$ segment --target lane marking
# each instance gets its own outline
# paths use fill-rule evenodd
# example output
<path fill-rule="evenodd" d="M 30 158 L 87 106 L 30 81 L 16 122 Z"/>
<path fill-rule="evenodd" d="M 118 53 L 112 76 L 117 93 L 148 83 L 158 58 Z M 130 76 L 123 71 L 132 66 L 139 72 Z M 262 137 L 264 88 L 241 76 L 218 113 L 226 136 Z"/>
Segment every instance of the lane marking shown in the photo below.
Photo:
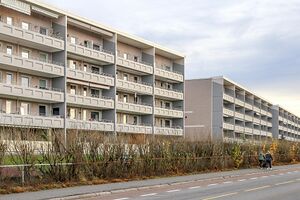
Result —
<path fill-rule="evenodd" d="M 179 192 L 181 190 L 177 189 L 175 190 L 170 190 L 166 192 L 168 193 Z"/>
<path fill-rule="evenodd" d="M 239 179 L 241 180 L 237 180 L 240 182 L 246 181 L 246 179 Z"/>
<path fill-rule="evenodd" d="M 265 185 L 267 186 L 258 187 L 245 190 L 243 191 L 245 192 L 249 192 L 263 189 L 271 187 L 270 185 Z"/>
<path fill-rule="evenodd" d="M 215 196 L 202 199 L 204 200 L 211 200 L 220 198 L 224 197 L 231 196 L 238 194 L 238 192 L 232 192 L 234 193 L 229 193 L 217 196 Z"/>
<path fill-rule="evenodd" d="M 189 187 L 189 189 L 197 189 L 201 187 L 202 186 L 196 186 L 192 187 Z"/>
<path fill-rule="evenodd" d="M 207 185 L 208 187 L 213 186 L 219 185 L 216 183 Z"/>
<path fill-rule="evenodd" d="M 254 177 L 249 179 L 253 180 L 256 180 L 258 178 L 256 177 Z"/>
<path fill-rule="evenodd" d="M 296 181 L 285 181 L 287 182 L 283 182 L 275 184 L 277 186 L 291 183 L 294 183 Z"/>
<path fill-rule="evenodd" d="M 229 184 L 233 182 L 231 181 L 225 181 L 227 182 L 223 182 L 223 184 Z"/>
<path fill-rule="evenodd" d="M 114 199 L 115 200 L 128 200 L 130 198 L 124 197 L 126 198 L 122 198 Z"/>
<path fill-rule="evenodd" d="M 150 194 L 139 195 L 142 197 L 153 196 L 157 195 L 157 193 L 148 193 Z"/>

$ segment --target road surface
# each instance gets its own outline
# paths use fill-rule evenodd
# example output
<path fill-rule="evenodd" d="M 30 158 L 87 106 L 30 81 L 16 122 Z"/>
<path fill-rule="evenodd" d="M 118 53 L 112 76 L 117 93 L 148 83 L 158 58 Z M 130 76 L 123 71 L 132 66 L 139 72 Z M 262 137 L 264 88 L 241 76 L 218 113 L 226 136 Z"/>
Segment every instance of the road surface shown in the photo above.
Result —
<path fill-rule="evenodd" d="M 88 200 L 160 200 L 212 200 L 216 199 L 221 200 L 231 200 L 235 199 L 252 200 L 265 200 L 269 199 L 276 200 L 295 200 L 300 199 L 300 168 L 299 167 L 279 170 L 266 171 L 266 170 L 255 173 L 249 173 L 227 178 L 221 177 L 210 180 L 202 180 L 157 187 L 158 188 L 146 189 L 132 189 L 132 191 L 118 192 L 114 194 L 108 194 L 92 198 L 88 198 Z"/>

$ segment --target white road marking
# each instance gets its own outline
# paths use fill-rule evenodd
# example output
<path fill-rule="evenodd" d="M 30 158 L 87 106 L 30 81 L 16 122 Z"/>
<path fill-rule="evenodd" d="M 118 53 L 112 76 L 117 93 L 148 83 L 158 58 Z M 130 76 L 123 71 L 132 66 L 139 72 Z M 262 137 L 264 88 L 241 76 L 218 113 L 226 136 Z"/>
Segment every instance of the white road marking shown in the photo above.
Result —
<path fill-rule="evenodd" d="M 128 200 L 130 198 L 124 197 L 126 198 L 122 198 L 114 199 L 115 200 Z"/>
<path fill-rule="evenodd" d="M 258 178 L 256 177 L 254 177 L 249 179 L 253 180 L 256 180 Z"/>
<path fill-rule="evenodd" d="M 264 186 L 255 188 L 251 188 L 251 189 L 244 190 L 245 192 L 249 192 L 263 189 L 271 187 L 270 185 L 268 185 Z"/>
<path fill-rule="evenodd" d="M 208 187 L 213 186 L 219 185 L 216 183 L 214 184 L 209 184 Z"/>
<path fill-rule="evenodd" d="M 202 200 L 211 200 L 220 198 L 224 197 L 231 196 L 238 194 L 238 192 L 233 192 L 235 193 L 229 193 L 217 196 L 211 197 L 209 197 Z"/>
<path fill-rule="evenodd" d="M 201 187 L 202 186 L 196 186 L 192 187 L 189 187 L 189 189 L 197 189 Z"/>
<path fill-rule="evenodd" d="M 267 176 L 263 176 L 260 178 L 267 178 Z"/>
<path fill-rule="evenodd" d="M 225 181 L 227 182 L 223 182 L 223 184 L 229 184 L 233 182 L 231 181 Z"/>
<path fill-rule="evenodd" d="M 172 190 L 166 192 L 168 193 L 179 192 L 181 190 L 177 189 L 176 190 Z"/>
<path fill-rule="evenodd" d="M 150 194 L 139 195 L 142 197 L 153 196 L 158 194 L 156 193 L 148 193 Z"/>
<path fill-rule="evenodd" d="M 237 180 L 240 182 L 246 181 L 246 179 L 239 179 L 241 180 Z"/>
<path fill-rule="evenodd" d="M 287 182 L 283 182 L 275 184 L 277 186 L 291 183 L 294 183 L 296 181 L 285 181 Z"/>

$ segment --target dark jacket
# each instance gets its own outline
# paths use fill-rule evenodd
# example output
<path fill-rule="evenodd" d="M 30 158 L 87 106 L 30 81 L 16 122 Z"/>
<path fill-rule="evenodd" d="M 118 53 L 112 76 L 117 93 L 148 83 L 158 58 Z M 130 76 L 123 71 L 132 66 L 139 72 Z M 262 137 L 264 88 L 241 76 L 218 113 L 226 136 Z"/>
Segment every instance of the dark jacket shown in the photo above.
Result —
<path fill-rule="evenodd" d="M 272 155 L 270 153 L 266 153 L 265 157 L 266 159 L 266 161 L 272 161 L 273 159 Z"/>

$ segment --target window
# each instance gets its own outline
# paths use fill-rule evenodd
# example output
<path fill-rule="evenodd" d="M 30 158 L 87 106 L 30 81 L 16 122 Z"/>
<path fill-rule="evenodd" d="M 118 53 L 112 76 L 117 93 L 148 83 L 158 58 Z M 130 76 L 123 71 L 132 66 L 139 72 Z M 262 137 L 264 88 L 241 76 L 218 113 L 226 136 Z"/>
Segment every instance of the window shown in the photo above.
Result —
<path fill-rule="evenodd" d="M 138 103 L 139 101 L 138 95 L 137 97 L 135 94 L 134 99 L 134 103 Z"/>
<path fill-rule="evenodd" d="M 83 71 L 86 72 L 87 72 L 87 65 L 85 64 L 83 68 Z"/>
<path fill-rule="evenodd" d="M 76 110 L 74 108 L 70 108 L 69 111 L 70 120 L 71 119 L 76 119 Z"/>
<path fill-rule="evenodd" d="M 41 79 L 39 81 L 39 88 L 42 89 L 47 89 L 47 80 Z"/>
<path fill-rule="evenodd" d="M 100 45 L 94 44 L 93 45 L 93 49 L 99 51 L 100 51 Z"/>
<path fill-rule="evenodd" d="M 87 88 L 83 88 L 83 96 L 87 96 Z"/>
<path fill-rule="evenodd" d="M 56 107 L 57 108 L 53 108 L 53 115 L 55 116 L 59 116 L 60 114 L 60 109 Z"/>
<path fill-rule="evenodd" d="M 44 27 L 40 27 L 40 34 L 45 35 L 47 35 L 48 30 L 46 30 L 48 29 Z"/>
<path fill-rule="evenodd" d="M 125 113 L 123 116 L 123 124 L 127 124 L 127 115 Z"/>
<path fill-rule="evenodd" d="M 11 46 L 7 46 L 7 51 L 5 52 L 9 55 L 12 55 L 13 47 Z"/>
<path fill-rule="evenodd" d="M 134 82 L 137 83 L 138 81 L 138 77 L 134 77 Z"/>
<path fill-rule="evenodd" d="M 116 93 L 116 98 L 117 102 L 119 99 L 119 95 L 120 94 Z"/>
<path fill-rule="evenodd" d="M 170 71 L 171 71 L 171 67 L 169 66 L 165 66 L 165 70 Z"/>
<path fill-rule="evenodd" d="M 22 58 L 24 58 L 28 59 L 29 57 L 29 53 L 31 53 L 27 50 L 22 50 L 22 55 L 21 53 Z"/>
<path fill-rule="evenodd" d="M 171 127 L 171 123 L 170 120 L 165 120 L 165 127 L 170 128 Z"/>
<path fill-rule="evenodd" d="M 27 77 L 22 76 L 21 79 L 21 85 L 24 87 L 29 87 L 29 78 Z"/>
<path fill-rule="evenodd" d="M 76 93 L 76 86 L 72 85 L 70 87 L 70 94 L 75 95 Z"/>
<path fill-rule="evenodd" d="M 91 48 L 92 46 L 92 42 L 87 40 L 84 41 L 84 46 L 88 48 Z"/>
<path fill-rule="evenodd" d="M 48 54 L 46 53 L 40 53 L 40 60 L 44 62 L 48 62 Z"/>
<path fill-rule="evenodd" d="M 136 125 L 138 124 L 138 117 L 136 116 L 134 116 L 134 119 L 133 124 Z"/>
<path fill-rule="evenodd" d="M 124 53 L 123 56 L 124 59 L 128 59 L 128 54 L 126 53 Z"/>
<path fill-rule="evenodd" d="M 134 56 L 134 61 L 137 62 L 138 62 L 138 57 L 136 56 Z"/>
<path fill-rule="evenodd" d="M 11 114 L 12 102 L 8 100 L 6 100 L 6 114 Z"/>
<path fill-rule="evenodd" d="M 39 108 L 39 116 L 46 116 L 46 106 L 42 105 L 40 105 Z"/>
<path fill-rule="evenodd" d="M 100 96 L 100 91 L 96 89 L 91 89 L 91 96 L 94 97 L 99 98 Z"/>
<path fill-rule="evenodd" d="M 171 107 L 170 103 L 168 102 L 165 103 L 165 108 L 168 109 L 172 108 Z"/>
<path fill-rule="evenodd" d="M 123 80 L 128 81 L 128 74 L 124 74 L 123 76 Z"/>
<path fill-rule="evenodd" d="M 91 112 L 91 120 L 94 121 L 99 121 L 100 120 L 99 113 L 100 112 Z"/>
<path fill-rule="evenodd" d="M 99 74 L 100 74 L 100 70 L 99 67 L 92 66 L 92 68 L 91 66 L 92 73 Z"/>
<path fill-rule="evenodd" d="M 7 17 L 6 19 L 6 23 L 9 25 L 13 25 L 13 21 L 12 17 Z"/>
<path fill-rule="evenodd" d="M 2 72 L 0 70 L 0 84 L 2 81 Z"/>
<path fill-rule="evenodd" d="M 82 120 L 86 121 L 87 119 L 87 110 L 83 110 L 82 113 Z"/>
<path fill-rule="evenodd" d="M 13 76 L 12 74 L 8 73 L 7 72 L 6 79 L 6 83 L 8 84 L 12 84 Z"/>
<path fill-rule="evenodd" d="M 71 37 L 70 40 L 71 44 L 76 44 L 76 38 L 75 37 Z"/>
<path fill-rule="evenodd" d="M 23 115 L 28 115 L 29 113 L 29 103 L 23 103 L 22 101 L 20 109 L 20 114 Z"/>
<path fill-rule="evenodd" d="M 70 60 L 70 68 L 72 69 L 76 69 L 76 64 L 78 64 L 74 61 Z"/>
<path fill-rule="evenodd" d="M 22 22 L 22 29 L 29 30 L 29 23 L 25 22 Z"/>
<path fill-rule="evenodd" d="M 126 103 L 128 102 L 128 95 L 123 95 L 123 102 Z"/>

